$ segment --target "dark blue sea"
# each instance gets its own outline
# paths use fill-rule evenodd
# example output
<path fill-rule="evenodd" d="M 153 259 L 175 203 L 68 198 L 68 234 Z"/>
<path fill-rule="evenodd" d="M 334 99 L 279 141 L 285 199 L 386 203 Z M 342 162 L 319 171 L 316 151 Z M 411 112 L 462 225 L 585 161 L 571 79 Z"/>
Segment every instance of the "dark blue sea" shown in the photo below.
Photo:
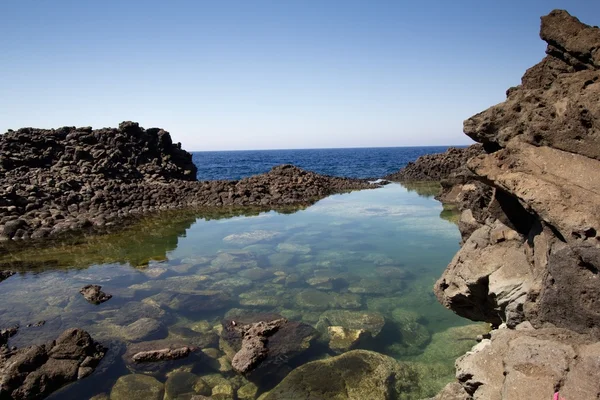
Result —
<path fill-rule="evenodd" d="M 304 169 L 322 174 L 345 177 L 362 178 L 379 178 L 396 171 L 423 155 L 447 151 L 448 146 L 424 147 L 357 148 L 335 149 L 270 150 L 193 152 L 193 159 L 198 168 L 198 180 L 237 179 L 267 172 L 273 167 L 282 164 L 292 164 Z"/>

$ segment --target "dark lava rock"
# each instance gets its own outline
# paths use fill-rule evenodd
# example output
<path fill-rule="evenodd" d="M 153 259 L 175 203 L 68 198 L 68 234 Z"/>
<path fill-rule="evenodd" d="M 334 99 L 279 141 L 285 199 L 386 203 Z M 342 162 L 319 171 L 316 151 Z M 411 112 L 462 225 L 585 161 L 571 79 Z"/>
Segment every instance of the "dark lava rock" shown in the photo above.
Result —
<path fill-rule="evenodd" d="M 173 144 L 169 133 L 159 128 L 143 129 L 135 122 L 124 122 L 117 128 L 96 129 L 67 127 L 50 130 L 25 128 L 0 135 L 0 241 L 29 239 L 40 240 L 81 230 L 104 231 L 121 225 L 124 220 L 160 210 L 188 208 L 239 207 L 250 206 L 268 208 L 309 204 L 330 194 L 353 190 L 380 187 L 363 180 L 323 176 L 288 165 L 275 167 L 268 173 L 236 181 L 196 181 L 196 167 L 191 154 L 181 149 L 180 144 Z"/>
<path fill-rule="evenodd" d="M 0 349 L 0 399 L 41 399 L 67 384 L 86 377 L 91 374 L 105 354 L 106 350 L 103 346 L 93 340 L 87 332 L 74 328 L 63 332 L 57 340 L 40 346 L 36 345 L 20 349 L 9 349 L 5 346 Z"/>
<path fill-rule="evenodd" d="M 245 365 L 247 367 L 245 377 L 249 380 L 271 388 L 294 368 L 306 361 L 311 356 L 309 351 L 319 333 L 311 326 L 300 322 L 292 321 L 287 321 L 277 314 L 250 314 L 242 316 L 229 318 L 222 321 L 223 330 L 222 337 L 236 352 L 240 352 L 244 346 L 245 332 L 250 332 L 250 329 L 239 329 L 240 326 L 257 327 L 257 333 L 264 332 L 267 340 L 257 343 L 258 340 L 246 341 L 247 352 L 240 353 L 236 353 L 238 369 L 242 370 Z M 278 321 L 272 327 L 267 322 Z M 254 325 L 261 322 L 266 323 L 265 325 Z M 259 337 L 264 335 L 252 335 L 249 337 Z M 271 327 L 276 330 L 268 331 Z"/>
<path fill-rule="evenodd" d="M 153 362 L 169 360 L 175 360 L 187 357 L 191 352 L 192 348 L 185 346 L 178 348 L 169 348 L 159 349 L 155 350 L 143 351 L 133 354 L 132 359 L 135 363 L 146 362 Z"/>
<path fill-rule="evenodd" d="M 112 298 L 112 295 L 104 293 L 101 289 L 102 287 L 98 285 L 86 285 L 79 291 L 84 297 L 87 301 L 93 304 L 100 304 L 107 301 Z"/>
<path fill-rule="evenodd" d="M 232 366 L 235 371 L 242 373 L 246 373 L 250 371 L 267 356 L 268 351 L 267 346 L 268 337 L 272 335 L 280 329 L 280 327 L 289 322 L 285 319 L 282 318 L 269 321 L 261 321 L 247 325 L 233 325 L 234 329 L 238 330 L 242 338 L 241 349 L 235 355 L 232 361 Z"/>
<path fill-rule="evenodd" d="M 17 334 L 19 328 L 18 326 L 14 326 L 6 329 L 0 330 L 0 346 L 3 346 L 7 344 L 9 338 Z"/>
<path fill-rule="evenodd" d="M 465 148 L 457 148 L 451 147 L 446 152 L 421 156 L 414 162 L 410 162 L 403 168 L 397 172 L 389 175 L 384 178 L 391 181 L 404 182 L 429 181 L 441 181 L 447 178 L 458 169 L 465 168 L 468 160 L 484 152 L 483 147 L 479 144 L 475 144 Z"/>
<path fill-rule="evenodd" d="M 6 279 L 16 274 L 16 272 L 6 270 L 4 271 L 0 271 L 0 282 L 1 282 Z"/>

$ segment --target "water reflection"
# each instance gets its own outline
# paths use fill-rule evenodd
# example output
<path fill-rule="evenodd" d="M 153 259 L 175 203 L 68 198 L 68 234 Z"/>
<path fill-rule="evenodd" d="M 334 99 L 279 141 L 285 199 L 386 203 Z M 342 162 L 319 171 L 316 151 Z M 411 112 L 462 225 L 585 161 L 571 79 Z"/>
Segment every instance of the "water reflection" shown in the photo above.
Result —
<path fill-rule="evenodd" d="M 460 237 L 455 225 L 439 218 L 442 206 L 430 197 L 418 195 L 394 183 L 382 189 L 332 196 L 295 213 L 253 211 L 251 216 L 240 214 L 217 216 L 180 213 L 145 220 L 123 232 L 101 237 L 89 237 L 57 247 L 10 253 L 1 260 L 22 268 L 20 273 L 0 283 L 0 327 L 46 320 L 46 326 L 22 329 L 9 344 L 21 346 L 53 339 L 64 329 L 75 326 L 88 330 L 93 337 L 110 345 L 111 352 L 102 371 L 57 393 L 54 398 L 86 398 L 102 393 L 124 398 L 132 386 L 147 385 L 169 391 L 179 381 L 177 393 L 231 391 L 231 398 L 254 398 L 277 384 L 290 369 L 313 360 L 321 360 L 356 348 L 374 350 L 410 363 L 418 379 L 406 398 L 430 397 L 453 377 L 453 360 L 472 345 L 475 334 L 481 332 L 481 326 L 462 326 L 465 322 L 438 304 L 430 288 L 458 248 Z M 240 344 L 225 333 L 232 322 L 267 314 L 283 316 L 292 323 L 281 337 L 272 339 L 277 350 L 257 375 L 240 376 L 232 370 L 231 361 Z M 202 350 L 191 357 L 171 363 L 136 364 L 131 361 L 131 354 L 144 348 L 189 344 Z M 88 283 L 100 284 L 114 298 L 98 306 L 87 303 L 77 290 Z"/>

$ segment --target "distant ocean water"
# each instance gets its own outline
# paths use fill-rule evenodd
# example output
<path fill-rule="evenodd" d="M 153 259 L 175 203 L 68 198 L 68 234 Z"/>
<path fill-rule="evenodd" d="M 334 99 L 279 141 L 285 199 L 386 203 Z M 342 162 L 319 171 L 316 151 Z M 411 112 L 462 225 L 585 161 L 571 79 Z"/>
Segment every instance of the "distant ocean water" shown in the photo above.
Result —
<path fill-rule="evenodd" d="M 292 164 L 304 169 L 322 174 L 345 177 L 360 178 L 379 178 L 396 171 L 423 155 L 444 152 L 450 146 L 430 146 L 424 147 L 357 148 L 343 149 L 266 150 L 193 152 L 193 160 L 198 168 L 198 180 L 238 179 L 267 172 L 274 166 L 282 164 Z"/>

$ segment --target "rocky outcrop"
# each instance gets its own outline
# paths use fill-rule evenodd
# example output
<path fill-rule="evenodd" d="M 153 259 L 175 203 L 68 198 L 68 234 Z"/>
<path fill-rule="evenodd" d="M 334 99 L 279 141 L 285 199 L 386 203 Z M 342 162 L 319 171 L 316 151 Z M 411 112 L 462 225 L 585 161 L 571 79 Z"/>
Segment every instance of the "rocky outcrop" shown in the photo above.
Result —
<path fill-rule="evenodd" d="M 88 333 L 79 329 L 69 329 L 61 334 L 59 338 L 54 341 L 40 346 L 36 345 L 21 349 L 11 348 L 4 346 L 0 348 L 0 399 L 41 399 L 65 385 L 88 376 L 92 373 L 105 354 L 106 350 L 103 346 L 93 340 Z"/>
<path fill-rule="evenodd" d="M 367 181 L 323 176 L 288 165 L 275 167 L 268 173 L 236 181 L 196 181 L 196 168 L 189 153 L 181 149 L 180 144 L 173 144 L 169 133 L 159 128 L 143 129 L 135 122 L 122 122 L 117 129 L 99 129 L 66 127 L 52 130 L 25 128 L 0 135 L 0 240 L 21 239 L 41 239 L 79 230 L 90 229 L 102 230 L 117 224 L 121 225 L 126 218 L 167 209 L 253 206 L 270 208 L 296 204 L 308 204 L 333 193 L 344 191 L 377 187 Z"/>
<path fill-rule="evenodd" d="M 400 182 L 435 181 L 441 181 L 448 178 L 454 173 L 465 168 L 467 161 L 472 158 L 483 153 L 483 147 L 479 144 L 475 144 L 465 148 L 459 148 L 451 147 L 446 152 L 421 156 L 415 162 L 410 162 L 403 168 L 397 172 L 387 175 L 384 179 Z"/>
<path fill-rule="evenodd" d="M 465 121 L 464 132 L 483 145 L 487 153 L 473 158 L 467 164 L 469 179 L 451 188 L 462 210 L 459 226 L 465 242 L 433 289 L 440 302 L 460 315 L 507 328 L 494 331 L 490 342 L 485 340 L 457 363 L 457 377 L 464 391 L 451 398 L 498 399 L 503 398 L 526 399 L 533 392 L 550 399 L 556 391 L 566 398 L 597 398 L 600 373 L 595 362 L 600 331 L 600 312 L 598 274 L 600 265 L 600 28 L 585 25 L 565 11 L 557 10 L 542 18 L 541 36 L 548 44 L 546 58 L 524 74 L 521 85 L 507 90 L 507 100 Z M 456 384 L 446 389 L 456 393 Z"/>
<path fill-rule="evenodd" d="M 85 285 L 80 291 L 80 292 L 88 302 L 92 303 L 97 305 L 107 301 L 112 298 L 112 295 L 106 293 L 100 290 L 102 287 L 98 285 Z"/>

